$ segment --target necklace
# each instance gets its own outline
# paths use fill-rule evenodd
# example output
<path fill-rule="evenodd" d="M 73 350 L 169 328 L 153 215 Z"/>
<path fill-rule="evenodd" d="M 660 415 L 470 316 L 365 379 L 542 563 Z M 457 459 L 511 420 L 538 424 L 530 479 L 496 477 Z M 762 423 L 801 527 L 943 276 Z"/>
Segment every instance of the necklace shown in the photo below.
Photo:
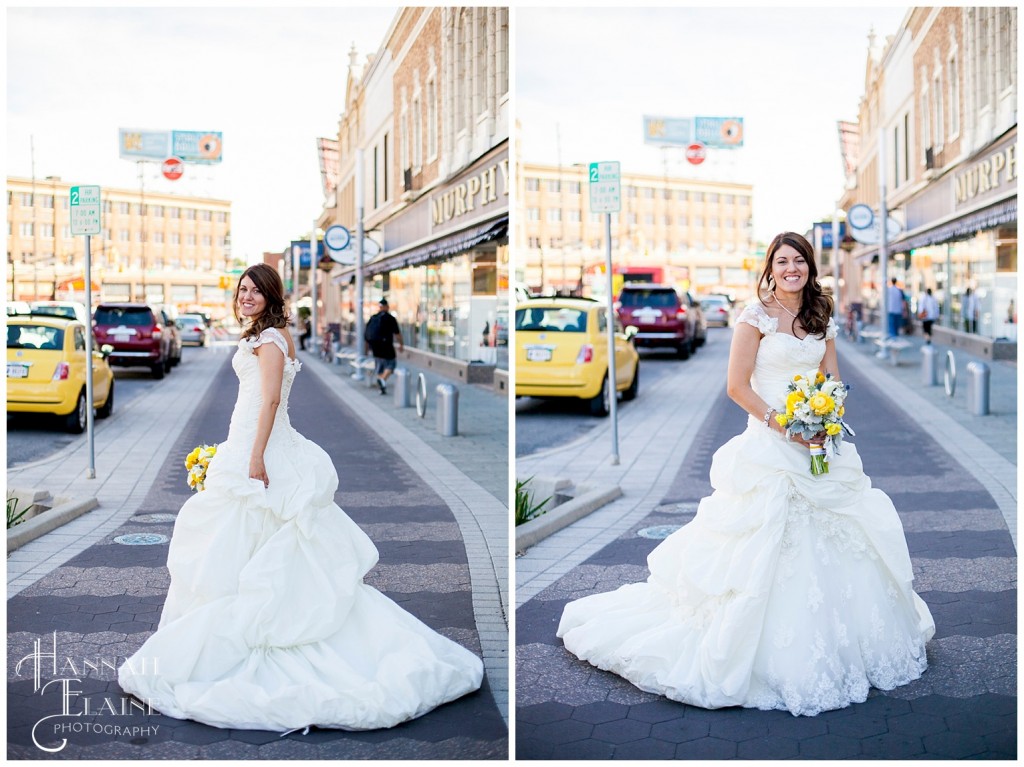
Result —
<path fill-rule="evenodd" d="M 774 290 L 772 292 L 772 296 L 776 303 L 788 314 L 794 319 L 798 319 L 798 315 L 789 310 L 778 298 Z"/>

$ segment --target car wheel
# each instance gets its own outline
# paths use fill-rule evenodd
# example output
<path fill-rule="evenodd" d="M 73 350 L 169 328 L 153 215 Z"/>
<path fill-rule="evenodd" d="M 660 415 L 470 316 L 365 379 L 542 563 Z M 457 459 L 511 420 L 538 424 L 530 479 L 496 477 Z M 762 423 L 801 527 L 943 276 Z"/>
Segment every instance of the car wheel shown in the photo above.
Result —
<path fill-rule="evenodd" d="M 636 364 L 632 380 L 628 388 L 624 391 L 622 396 L 624 401 L 630 401 L 635 399 L 638 393 L 639 383 L 639 370 L 640 368 L 639 363 Z"/>
<path fill-rule="evenodd" d="M 687 341 L 677 347 L 677 353 L 680 358 L 684 360 L 689 359 L 691 351 L 692 343 L 689 339 Z"/>
<path fill-rule="evenodd" d="M 594 416 L 603 417 L 608 415 L 610 408 L 610 390 L 607 373 L 602 380 L 601 387 L 597 395 L 589 401 L 590 414 Z"/>
<path fill-rule="evenodd" d="M 85 430 L 87 422 L 87 410 L 85 390 L 80 393 L 74 410 L 66 417 L 65 426 L 66 430 L 73 434 L 80 434 Z"/>
<path fill-rule="evenodd" d="M 165 363 L 161 360 L 151 366 L 152 376 L 154 379 L 159 380 L 163 378 L 165 374 L 166 370 Z"/>
<path fill-rule="evenodd" d="M 114 405 L 114 395 L 115 391 L 114 386 L 114 382 L 112 379 L 110 386 L 107 399 L 103 406 L 96 410 L 96 414 L 98 418 L 107 418 L 112 414 Z"/>

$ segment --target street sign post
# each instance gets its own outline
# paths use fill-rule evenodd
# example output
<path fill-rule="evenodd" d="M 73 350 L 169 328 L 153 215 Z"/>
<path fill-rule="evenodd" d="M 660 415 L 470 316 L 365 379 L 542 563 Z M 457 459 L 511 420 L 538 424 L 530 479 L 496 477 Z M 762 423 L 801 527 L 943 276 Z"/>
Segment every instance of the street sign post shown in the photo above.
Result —
<path fill-rule="evenodd" d="M 606 289 L 608 346 L 608 366 L 607 381 L 609 418 L 612 424 L 612 465 L 619 465 L 617 421 L 617 381 L 615 353 L 615 317 L 613 298 L 613 278 L 611 244 L 611 213 L 621 211 L 621 182 L 620 163 L 615 161 L 589 163 L 589 185 L 591 212 L 605 213 L 606 269 L 607 284 Z"/>
<path fill-rule="evenodd" d="M 339 225 L 332 225 L 325 230 L 324 237 L 324 241 L 330 256 L 334 252 L 341 251 L 348 247 L 351 240 L 351 236 L 349 231 L 346 227 Z"/>
<path fill-rule="evenodd" d="M 70 212 L 70 227 L 72 235 L 81 235 L 85 237 L 84 243 L 85 273 L 84 277 L 86 317 L 92 318 L 92 288 L 90 236 L 101 233 L 101 199 L 100 188 L 97 184 L 89 186 L 72 186 L 70 190 L 69 208 Z M 85 328 L 86 356 L 86 400 L 87 436 L 89 459 L 87 478 L 94 479 L 96 475 L 95 468 L 93 367 L 93 334 L 91 324 Z"/>
<path fill-rule="evenodd" d="M 100 235 L 100 210 L 101 206 L 99 186 L 72 186 L 70 192 L 70 226 L 72 235 Z"/>

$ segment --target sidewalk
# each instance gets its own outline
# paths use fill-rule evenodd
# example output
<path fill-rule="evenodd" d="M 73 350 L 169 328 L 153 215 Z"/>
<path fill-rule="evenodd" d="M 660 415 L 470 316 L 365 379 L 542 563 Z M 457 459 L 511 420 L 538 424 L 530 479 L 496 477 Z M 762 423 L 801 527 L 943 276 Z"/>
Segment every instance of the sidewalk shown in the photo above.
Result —
<path fill-rule="evenodd" d="M 382 559 L 366 581 L 406 606 L 436 629 L 483 655 L 485 667 L 484 689 L 418 719 L 387 731 L 359 733 L 325 730 L 279 738 L 276 733 L 228 731 L 154 715 L 145 718 L 140 738 L 105 734 L 72 735 L 60 758 L 373 758 L 503 758 L 507 753 L 508 659 L 507 618 L 507 508 L 394 418 L 377 401 L 363 402 L 355 384 L 341 388 L 339 377 L 322 362 L 305 354 L 289 408 L 297 428 L 333 455 L 341 480 L 341 505 L 377 544 Z M 47 460 L 10 471 L 9 484 L 47 488 L 53 495 L 98 497 L 99 508 L 15 551 L 8 560 L 8 654 L 13 661 L 32 652 L 33 641 L 58 642 L 61 656 L 113 662 L 139 646 L 137 635 L 154 629 L 166 594 L 166 543 L 176 511 L 188 494 L 180 458 L 198 440 L 225 433 L 233 398 L 218 395 L 235 385 L 228 360 L 235 346 L 225 344 L 202 353 L 111 419 L 97 445 L 97 480 L 86 480 L 84 440 Z M 11 664 L 8 672 L 9 758 L 40 758 L 29 732 L 33 723 L 60 710 L 58 697 L 41 695 Z M 121 702 L 119 687 L 102 671 L 83 675 L 84 693 L 93 697 L 93 711 L 77 722 L 121 723 L 122 717 L 96 717 L 98 694 Z M 391 452 L 394 460 L 369 459 Z"/>
<path fill-rule="evenodd" d="M 662 538 L 693 518 L 699 499 L 711 491 L 707 476 L 713 452 L 745 426 L 745 418 L 723 393 L 729 344 L 710 345 L 680 368 L 678 374 L 644 391 L 620 426 L 621 466 L 610 466 L 606 423 L 577 443 L 517 460 L 517 475 L 544 474 L 584 482 L 618 483 L 624 496 L 527 550 L 516 562 L 517 758 L 874 758 L 957 757 L 1008 758 L 1016 757 L 1016 405 L 1009 393 L 1016 390 L 1016 364 L 992 364 L 992 416 L 970 417 L 962 404 L 919 386 L 913 350 L 904 351 L 905 363 L 897 369 L 850 343 L 839 341 L 841 374 L 855 387 L 848 402 L 858 434 L 856 441 L 872 481 L 892 497 L 904 523 L 919 592 L 933 611 L 939 631 L 929 645 L 930 669 L 920 681 L 888 693 L 874 693 L 866 703 L 809 718 L 746 709 L 702 710 L 642 692 L 617 676 L 589 667 L 565 651 L 554 632 L 566 601 L 647 578 L 646 557 Z M 956 355 L 961 371 L 968 360 Z"/>

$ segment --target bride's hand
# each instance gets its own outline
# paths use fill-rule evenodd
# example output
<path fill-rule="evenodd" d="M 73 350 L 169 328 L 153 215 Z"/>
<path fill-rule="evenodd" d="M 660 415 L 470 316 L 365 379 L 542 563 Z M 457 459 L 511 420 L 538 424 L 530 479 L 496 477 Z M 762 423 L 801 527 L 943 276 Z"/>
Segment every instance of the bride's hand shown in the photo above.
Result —
<path fill-rule="evenodd" d="M 269 487 L 269 480 L 262 457 L 254 457 L 256 456 L 250 458 L 249 475 L 250 478 L 262 481 L 265 487 Z"/>

